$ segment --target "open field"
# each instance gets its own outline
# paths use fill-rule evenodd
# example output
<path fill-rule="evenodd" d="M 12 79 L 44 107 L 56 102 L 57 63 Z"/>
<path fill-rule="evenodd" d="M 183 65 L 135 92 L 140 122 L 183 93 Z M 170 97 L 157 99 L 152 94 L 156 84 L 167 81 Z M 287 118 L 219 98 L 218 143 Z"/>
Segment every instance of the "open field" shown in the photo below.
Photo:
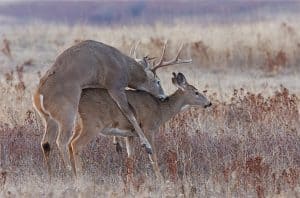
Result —
<path fill-rule="evenodd" d="M 184 73 L 188 81 L 200 90 L 204 90 L 214 105 L 209 109 L 194 108 L 178 114 L 156 133 L 159 163 L 165 182 L 161 184 L 155 183 L 153 171 L 147 156 L 136 141 L 136 153 L 134 179 L 129 196 L 156 197 L 243 197 L 300 197 L 300 128 L 299 109 L 300 87 L 300 25 L 295 21 L 275 20 L 242 24 L 213 25 L 185 24 L 179 22 L 174 25 L 157 24 L 153 26 L 119 26 L 111 27 L 80 25 L 70 26 L 58 24 L 48 24 L 34 23 L 27 25 L 8 25 L 0 26 L 2 41 L 0 45 L 0 112 L 0 197 L 29 197 L 36 196 L 50 197 L 83 195 L 81 196 L 123 197 L 125 188 L 126 162 L 126 154 L 118 155 L 110 138 L 100 136 L 88 145 L 83 155 L 87 177 L 75 185 L 69 175 L 65 175 L 61 160 L 56 149 L 52 157 L 56 176 L 50 184 L 44 164 L 40 144 L 43 132 L 43 125 L 31 105 L 31 95 L 40 77 L 54 61 L 56 56 L 65 49 L 78 41 L 88 39 L 98 40 L 116 47 L 127 54 L 135 42 L 141 41 L 137 51 L 139 56 L 159 56 L 164 40 L 168 39 L 170 44 L 166 56 L 172 58 L 180 42 L 186 43 L 181 57 L 193 58 L 192 65 L 180 65 L 167 68 L 158 71 L 163 87 L 170 94 L 176 89 L 171 83 L 171 72 L 175 71 Z"/>

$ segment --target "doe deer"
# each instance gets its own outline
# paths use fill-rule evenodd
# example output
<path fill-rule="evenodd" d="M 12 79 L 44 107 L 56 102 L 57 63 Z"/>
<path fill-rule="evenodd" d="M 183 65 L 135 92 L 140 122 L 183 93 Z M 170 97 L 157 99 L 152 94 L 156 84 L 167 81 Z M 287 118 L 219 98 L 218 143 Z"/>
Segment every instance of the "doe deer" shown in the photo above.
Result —
<path fill-rule="evenodd" d="M 76 117 L 78 110 L 78 106 L 82 90 L 86 88 L 102 88 L 106 89 L 110 99 L 115 103 L 129 122 L 133 127 L 141 142 L 142 146 L 144 146 L 149 154 L 153 152 L 150 144 L 139 125 L 128 103 L 124 88 L 128 87 L 148 92 L 157 98 L 164 99 L 166 97 L 160 83 L 159 79 L 155 73 L 156 69 L 164 65 L 163 61 L 154 68 L 150 68 L 147 64 L 141 64 L 121 52 L 115 48 L 97 41 L 88 40 L 79 43 L 67 49 L 58 56 L 55 62 L 52 66 L 40 80 L 38 87 L 33 96 L 33 104 L 35 108 L 44 121 L 45 125 L 45 132 L 42 139 L 41 145 L 46 163 L 50 175 L 50 167 L 49 160 L 50 150 L 55 142 L 57 145 L 65 165 L 69 169 L 71 169 L 71 165 L 69 149 Z M 191 62 L 189 61 L 180 61 L 177 57 L 176 62 Z"/>
<path fill-rule="evenodd" d="M 112 136 L 125 137 L 128 158 L 132 158 L 132 141 L 136 134 L 133 127 L 122 113 L 116 104 L 111 100 L 107 91 L 103 89 L 86 89 L 83 90 L 79 105 L 79 110 L 80 120 L 78 129 L 75 133 L 71 142 L 71 151 L 73 154 L 72 164 L 73 162 L 73 170 L 78 174 L 82 174 L 82 167 L 80 158 L 80 154 L 84 146 L 88 144 L 99 132 L 103 135 Z M 135 114 L 137 119 L 150 142 L 150 143 L 153 148 L 153 154 L 149 155 L 156 176 L 161 178 L 161 176 L 157 162 L 157 158 L 154 144 L 154 136 L 158 131 L 160 126 L 183 109 L 189 106 L 198 106 L 207 107 L 211 106 L 211 102 L 193 86 L 187 82 L 185 76 L 181 73 L 177 74 L 173 73 L 172 83 L 179 88 L 171 95 L 170 95 L 166 101 L 161 101 L 144 91 L 139 91 L 129 90 L 125 92 L 127 96 L 130 106 Z"/>

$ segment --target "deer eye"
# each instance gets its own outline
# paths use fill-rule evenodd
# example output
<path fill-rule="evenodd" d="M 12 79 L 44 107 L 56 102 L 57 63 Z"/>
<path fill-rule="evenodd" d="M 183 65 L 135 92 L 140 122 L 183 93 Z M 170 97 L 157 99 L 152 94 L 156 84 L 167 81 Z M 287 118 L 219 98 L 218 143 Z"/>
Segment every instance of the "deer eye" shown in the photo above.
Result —
<path fill-rule="evenodd" d="M 196 95 L 199 95 L 199 92 L 195 92 Z"/>
<path fill-rule="evenodd" d="M 157 84 L 160 85 L 160 81 L 157 81 Z"/>

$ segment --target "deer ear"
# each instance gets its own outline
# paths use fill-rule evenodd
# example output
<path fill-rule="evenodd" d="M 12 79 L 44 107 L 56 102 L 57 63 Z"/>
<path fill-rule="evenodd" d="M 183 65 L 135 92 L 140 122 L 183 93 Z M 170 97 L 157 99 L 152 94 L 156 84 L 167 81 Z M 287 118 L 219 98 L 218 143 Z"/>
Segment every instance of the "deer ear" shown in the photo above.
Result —
<path fill-rule="evenodd" d="M 177 83 L 179 86 L 186 86 L 187 84 L 186 78 L 185 77 L 182 73 L 178 73 L 176 77 Z"/>
<path fill-rule="evenodd" d="M 173 84 L 177 87 L 178 87 L 176 76 L 177 78 L 177 76 L 175 72 L 171 73 L 173 74 L 172 81 Z"/>
<path fill-rule="evenodd" d="M 173 76 L 173 78 L 177 78 L 175 77 L 177 76 L 175 72 L 172 72 Z"/>
<path fill-rule="evenodd" d="M 185 86 L 180 84 L 179 85 L 178 75 L 175 75 L 177 74 L 173 72 L 173 74 L 172 83 L 178 88 L 182 90 L 186 89 L 185 88 Z"/>

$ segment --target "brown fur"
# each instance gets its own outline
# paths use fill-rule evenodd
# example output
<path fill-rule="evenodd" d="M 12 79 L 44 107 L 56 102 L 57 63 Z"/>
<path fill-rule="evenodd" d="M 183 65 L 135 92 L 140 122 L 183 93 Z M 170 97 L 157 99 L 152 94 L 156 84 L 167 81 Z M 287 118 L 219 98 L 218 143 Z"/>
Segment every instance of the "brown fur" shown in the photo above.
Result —
<path fill-rule="evenodd" d="M 82 94 L 79 105 L 79 112 L 81 120 L 80 126 L 81 130 L 74 138 L 71 143 L 72 148 L 75 161 L 73 165 L 74 171 L 76 166 L 77 172 L 81 172 L 81 168 L 80 161 L 78 156 L 83 147 L 96 136 L 99 132 L 104 135 L 119 136 L 129 138 L 135 137 L 134 129 L 123 114 L 121 112 L 115 103 L 111 100 L 107 91 L 102 89 L 85 89 Z M 158 177 L 160 174 L 157 162 L 154 143 L 154 135 L 159 129 L 160 125 L 164 123 L 180 111 L 187 105 L 194 106 L 201 106 L 206 107 L 212 104 L 193 86 L 187 83 L 183 74 L 180 73 L 172 79 L 173 82 L 179 89 L 169 97 L 168 101 L 162 102 L 148 93 L 141 91 L 126 91 L 127 98 L 136 115 L 137 119 L 149 140 L 154 152 L 151 157 L 153 161 L 153 167 Z M 128 157 L 132 156 L 131 145 L 127 143 Z M 119 131 L 117 130 L 123 130 L 123 132 Z"/>
<path fill-rule="evenodd" d="M 45 133 L 41 144 L 44 152 L 45 152 L 43 145 L 50 143 L 56 138 L 56 143 L 62 155 L 65 164 L 69 169 L 71 166 L 69 148 L 77 112 L 82 89 L 89 88 L 103 88 L 108 91 L 111 101 L 117 105 L 135 129 L 136 134 L 140 137 L 142 145 L 152 152 L 152 148 L 138 124 L 128 104 L 125 92 L 126 87 L 147 91 L 157 97 L 165 97 L 157 78 L 150 69 L 137 62 L 133 59 L 125 55 L 115 48 L 96 41 L 87 40 L 79 43 L 65 50 L 62 54 L 58 56 L 54 64 L 41 79 L 38 87 L 33 97 L 33 102 L 36 109 L 45 122 Z"/>

